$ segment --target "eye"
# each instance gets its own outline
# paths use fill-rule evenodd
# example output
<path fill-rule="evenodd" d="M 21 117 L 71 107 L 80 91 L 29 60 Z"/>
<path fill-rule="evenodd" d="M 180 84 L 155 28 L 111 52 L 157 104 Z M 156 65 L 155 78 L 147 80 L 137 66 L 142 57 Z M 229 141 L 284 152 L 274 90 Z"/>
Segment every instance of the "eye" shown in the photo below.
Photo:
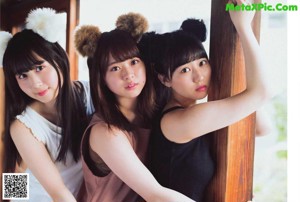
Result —
<path fill-rule="evenodd" d="M 132 59 L 131 62 L 132 65 L 138 64 L 139 63 L 139 59 Z"/>
<path fill-rule="evenodd" d="M 36 73 L 37 72 L 43 71 L 41 70 L 45 68 L 44 67 L 40 65 L 39 66 L 35 66 Z"/>
<path fill-rule="evenodd" d="M 187 67 L 186 67 L 182 69 L 181 72 L 181 73 L 185 73 L 191 71 L 191 69 Z"/>
<path fill-rule="evenodd" d="M 199 64 L 200 67 L 206 65 L 208 62 L 206 59 L 205 60 L 201 60 Z"/>
<path fill-rule="evenodd" d="M 120 68 L 121 67 L 115 66 L 114 66 L 110 68 L 110 71 L 118 71 Z"/>
<path fill-rule="evenodd" d="M 16 74 L 16 77 L 21 80 L 26 78 L 28 76 L 24 73 L 20 73 L 22 74 Z"/>

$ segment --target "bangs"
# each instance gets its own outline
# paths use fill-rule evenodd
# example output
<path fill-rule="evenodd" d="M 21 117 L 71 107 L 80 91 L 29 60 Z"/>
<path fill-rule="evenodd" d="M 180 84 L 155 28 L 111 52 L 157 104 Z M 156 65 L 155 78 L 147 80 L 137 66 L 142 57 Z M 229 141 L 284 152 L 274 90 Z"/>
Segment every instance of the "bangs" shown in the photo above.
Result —
<path fill-rule="evenodd" d="M 186 38 L 180 38 L 173 40 L 173 46 L 170 50 L 171 53 L 172 51 L 174 55 L 170 56 L 173 58 L 173 64 L 172 66 L 177 68 L 178 67 L 185 64 L 201 58 L 208 58 L 205 50 L 201 42 L 193 37 L 188 36 L 190 37 Z"/>
<path fill-rule="evenodd" d="M 99 45 L 99 50 L 97 50 L 96 57 L 99 56 L 98 58 L 104 57 L 104 66 L 108 66 L 108 59 L 111 55 L 116 62 L 120 62 L 134 57 L 140 57 L 140 53 L 136 42 L 128 32 L 120 30 L 112 30 L 114 31 L 103 33 L 98 41 Z"/>
<path fill-rule="evenodd" d="M 126 60 L 135 57 L 140 57 L 140 54 L 136 44 L 133 40 L 131 44 L 130 41 L 126 41 L 126 39 L 124 43 L 124 41 L 119 43 L 118 46 L 111 46 L 110 51 L 109 51 L 111 55 L 116 61 L 117 62 L 125 61 Z"/>
<path fill-rule="evenodd" d="M 32 70 L 35 65 L 42 63 L 37 56 L 43 57 L 48 50 L 45 40 L 40 36 L 30 30 L 23 30 L 22 32 L 18 32 L 8 44 L 7 49 L 5 52 L 3 60 L 3 66 L 5 66 L 7 71 L 13 74 L 20 74 L 27 71 Z"/>
<path fill-rule="evenodd" d="M 187 49 L 182 49 L 180 50 L 176 53 L 175 54 L 173 58 L 174 58 L 174 67 L 178 67 L 185 64 L 201 58 L 207 58 L 207 55 L 202 46 L 201 48 L 198 46 L 192 46 L 194 47 L 189 46 L 189 48 L 187 45 Z"/>
<path fill-rule="evenodd" d="M 140 57 L 140 54 L 138 49 L 135 45 L 135 47 L 126 47 L 122 46 L 124 47 L 120 47 L 112 49 L 111 49 L 110 53 L 112 56 L 116 61 L 117 62 L 125 61 L 126 60 L 135 57 Z"/>
<path fill-rule="evenodd" d="M 37 58 L 35 54 L 31 52 L 28 52 L 24 51 L 24 53 L 20 53 L 14 57 L 16 59 L 12 60 L 11 59 L 11 63 L 9 66 L 14 74 L 21 74 L 25 72 L 27 72 L 33 69 L 34 67 L 35 66 L 43 63 L 44 61 Z"/>

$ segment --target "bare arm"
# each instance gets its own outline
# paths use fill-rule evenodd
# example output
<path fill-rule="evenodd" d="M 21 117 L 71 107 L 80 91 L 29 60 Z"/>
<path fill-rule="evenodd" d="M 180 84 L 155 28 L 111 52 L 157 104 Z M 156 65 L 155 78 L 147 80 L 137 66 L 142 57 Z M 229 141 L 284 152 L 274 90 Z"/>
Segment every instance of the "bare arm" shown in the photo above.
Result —
<path fill-rule="evenodd" d="M 230 11 L 230 16 L 235 27 L 239 35 L 244 54 L 245 62 L 247 87 L 245 91 L 237 95 L 224 99 L 195 105 L 186 109 L 171 112 L 165 115 L 161 123 L 162 129 L 166 137 L 171 140 L 180 143 L 187 142 L 197 137 L 232 124 L 256 111 L 261 105 L 271 98 L 271 86 L 269 81 L 269 77 L 264 66 L 263 59 L 258 42 L 257 41 L 251 27 L 251 22 L 255 12 L 247 11 Z"/>
<path fill-rule="evenodd" d="M 58 171 L 50 157 L 48 152 L 44 144 L 36 139 L 31 133 L 29 129 L 25 127 L 22 123 L 17 120 L 12 123 L 10 129 L 11 135 L 14 142 L 23 160 L 30 170 L 52 198 L 54 202 L 74 202 L 76 201 L 74 197 L 70 191 L 66 188 L 62 179 Z"/>
<path fill-rule="evenodd" d="M 274 128 L 274 124 L 273 124 L 269 115 L 264 109 L 258 109 L 260 110 L 256 111 L 256 123 L 255 136 L 257 137 L 267 135 L 273 132 Z"/>
<path fill-rule="evenodd" d="M 147 201 L 156 202 L 184 202 L 188 202 L 193 201 L 180 193 L 161 186 L 155 179 L 148 169 L 144 165 L 137 156 L 132 147 L 128 139 L 125 134 L 121 131 L 117 129 L 113 129 L 113 131 L 108 130 L 105 124 L 97 124 L 92 128 L 89 142 L 91 147 L 104 161 L 111 170 L 124 182 L 132 189 L 141 196 Z"/>

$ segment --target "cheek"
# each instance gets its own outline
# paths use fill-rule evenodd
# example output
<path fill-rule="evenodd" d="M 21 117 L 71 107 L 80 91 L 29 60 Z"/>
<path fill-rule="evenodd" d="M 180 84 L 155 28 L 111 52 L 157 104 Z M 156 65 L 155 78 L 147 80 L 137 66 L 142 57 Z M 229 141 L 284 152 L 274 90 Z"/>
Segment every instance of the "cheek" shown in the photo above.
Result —
<path fill-rule="evenodd" d="M 58 87 L 59 81 L 57 73 L 54 69 L 53 71 L 52 71 L 47 74 L 43 74 L 43 80 L 48 82 L 48 86 L 49 85 L 53 87 Z M 63 83 L 63 76 L 60 74 L 61 86 Z"/>
<path fill-rule="evenodd" d="M 114 92 L 116 88 L 117 90 L 118 88 L 118 79 L 115 78 L 117 77 L 107 74 L 105 77 L 105 82 L 107 86 L 110 90 Z"/>
<path fill-rule="evenodd" d="M 206 76 L 208 80 L 209 83 L 211 79 L 211 71 L 212 73 L 210 66 L 207 71 L 207 76 Z"/>
<path fill-rule="evenodd" d="M 24 81 L 20 81 L 18 79 L 17 82 L 21 90 L 26 93 L 30 87 L 28 83 L 29 82 Z"/>
<path fill-rule="evenodd" d="M 141 83 L 145 83 L 146 81 L 146 72 L 145 68 L 139 68 L 136 73 L 136 74 L 138 78 Z"/>

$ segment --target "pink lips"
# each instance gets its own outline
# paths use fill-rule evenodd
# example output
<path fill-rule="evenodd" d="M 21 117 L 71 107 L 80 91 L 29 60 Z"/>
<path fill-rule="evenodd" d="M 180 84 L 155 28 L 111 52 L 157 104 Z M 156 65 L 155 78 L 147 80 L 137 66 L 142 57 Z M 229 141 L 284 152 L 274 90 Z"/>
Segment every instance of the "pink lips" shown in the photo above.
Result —
<path fill-rule="evenodd" d="M 131 90 L 135 88 L 138 84 L 136 83 L 131 83 L 125 87 L 127 90 Z"/>
<path fill-rule="evenodd" d="M 196 90 L 196 91 L 201 92 L 205 92 L 207 90 L 207 86 L 205 85 L 201 86 L 199 86 Z"/>
<path fill-rule="evenodd" d="M 38 92 L 39 97 L 40 96 L 43 96 L 47 93 L 48 89 L 45 90 L 40 92 Z"/>

